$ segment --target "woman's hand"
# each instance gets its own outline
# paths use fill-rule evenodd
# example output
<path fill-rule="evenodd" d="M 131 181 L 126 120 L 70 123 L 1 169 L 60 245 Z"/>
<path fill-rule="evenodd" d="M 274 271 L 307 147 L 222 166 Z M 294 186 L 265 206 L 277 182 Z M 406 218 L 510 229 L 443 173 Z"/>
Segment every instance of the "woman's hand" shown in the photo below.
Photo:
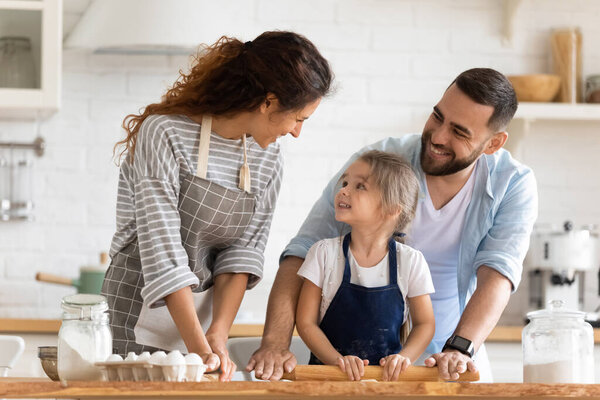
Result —
<path fill-rule="evenodd" d="M 204 354 L 199 354 L 202 359 L 203 363 L 207 366 L 207 368 L 206 372 L 211 372 L 215 371 L 219 368 L 220 364 L 220 360 L 218 355 L 214 353 L 202 353 Z"/>
<path fill-rule="evenodd" d="M 397 381 L 400 374 L 406 370 L 411 364 L 410 359 L 399 354 L 393 354 L 385 357 L 380 360 L 380 365 L 383 367 L 382 378 L 383 381 Z"/>
<path fill-rule="evenodd" d="M 337 364 L 343 372 L 344 372 L 348 375 L 348 379 L 352 381 L 354 380 L 359 381 L 364 375 L 364 366 L 368 365 L 369 361 L 365 359 L 363 360 L 357 356 L 347 355 L 337 359 Z"/>
<path fill-rule="evenodd" d="M 206 337 L 210 345 L 213 352 L 218 358 L 220 362 L 221 372 L 219 380 L 222 381 L 231 381 L 233 375 L 236 370 L 237 366 L 229 357 L 226 345 L 228 337 L 226 335 L 216 334 L 211 334 L 210 329 L 207 333 Z"/>

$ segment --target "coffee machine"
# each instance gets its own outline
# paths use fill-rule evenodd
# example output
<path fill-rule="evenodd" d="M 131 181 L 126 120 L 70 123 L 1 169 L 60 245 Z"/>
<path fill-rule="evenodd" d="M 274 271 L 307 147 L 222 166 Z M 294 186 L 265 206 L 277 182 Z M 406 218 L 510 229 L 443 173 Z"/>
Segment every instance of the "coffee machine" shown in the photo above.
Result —
<path fill-rule="evenodd" d="M 585 271 L 597 271 L 600 265 L 598 235 L 588 225 L 576 229 L 569 220 L 563 224 L 562 228 L 536 226 L 532 234 L 530 247 L 524 262 L 529 280 L 528 310 L 532 310 L 545 308 L 550 300 L 563 300 L 565 308 L 583 311 L 584 287 Z"/>

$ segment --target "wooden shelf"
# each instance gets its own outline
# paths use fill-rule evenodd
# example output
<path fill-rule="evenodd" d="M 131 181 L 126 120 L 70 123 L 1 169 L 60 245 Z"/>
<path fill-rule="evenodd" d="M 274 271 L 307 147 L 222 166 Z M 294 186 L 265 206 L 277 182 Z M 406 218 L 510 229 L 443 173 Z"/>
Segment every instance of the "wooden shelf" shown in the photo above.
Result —
<path fill-rule="evenodd" d="M 565 120 L 594 121 L 600 121 L 600 104 L 579 104 L 557 103 L 546 103 L 520 102 L 514 119 L 529 120 L 529 121 L 540 120 Z"/>

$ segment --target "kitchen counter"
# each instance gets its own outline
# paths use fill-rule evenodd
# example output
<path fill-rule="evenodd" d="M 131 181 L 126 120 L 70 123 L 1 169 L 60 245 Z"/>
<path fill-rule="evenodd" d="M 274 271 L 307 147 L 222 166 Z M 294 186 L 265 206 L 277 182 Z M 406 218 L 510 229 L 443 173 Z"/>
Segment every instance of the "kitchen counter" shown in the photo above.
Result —
<path fill-rule="evenodd" d="M 193 398 L 213 398 L 238 400 L 243 399 L 299 399 L 308 398 L 333 399 L 350 398 L 373 399 L 382 397 L 420 399 L 432 397 L 436 399 L 457 398 L 515 399 L 520 398 L 542 399 L 573 398 L 600 399 L 600 385 L 560 384 L 551 385 L 543 384 L 492 384 L 425 382 L 233 382 L 88 382 L 74 382 L 65 387 L 61 387 L 60 383 L 41 379 L 0 378 L 0 398 L 33 398 L 108 399 Z"/>
<path fill-rule="evenodd" d="M 57 333 L 60 327 L 61 321 L 57 320 L 31 319 L 0 319 L 0 334 L 5 333 Z M 488 337 L 487 342 L 520 342 L 521 338 L 522 326 L 496 326 Z M 234 324 L 230 331 L 230 337 L 250 337 L 261 336 L 263 331 L 263 324 Z M 594 338 L 596 344 L 600 343 L 600 329 L 596 328 L 594 331 Z"/>

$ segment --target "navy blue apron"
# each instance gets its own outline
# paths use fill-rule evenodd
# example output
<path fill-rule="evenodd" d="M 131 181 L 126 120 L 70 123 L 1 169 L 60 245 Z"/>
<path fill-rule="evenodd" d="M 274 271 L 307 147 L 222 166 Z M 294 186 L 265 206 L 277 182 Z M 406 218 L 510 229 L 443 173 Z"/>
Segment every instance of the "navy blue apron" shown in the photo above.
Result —
<path fill-rule="evenodd" d="M 345 262 L 343 280 L 319 326 L 336 350 L 343 356 L 352 355 L 369 360 L 369 365 L 378 365 L 381 358 L 391 354 L 396 354 L 401 351 L 400 332 L 404 317 L 404 300 L 397 283 L 397 270 L 396 247 L 395 240 L 391 238 L 388 245 L 390 283 L 385 286 L 369 288 L 351 283 L 351 271 L 348 256 L 348 250 L 351 236 L 349 232 L 345 237 L 343 243 L 343 251 Z M 309 364 L 322 364 L 312 352 Z"/>

